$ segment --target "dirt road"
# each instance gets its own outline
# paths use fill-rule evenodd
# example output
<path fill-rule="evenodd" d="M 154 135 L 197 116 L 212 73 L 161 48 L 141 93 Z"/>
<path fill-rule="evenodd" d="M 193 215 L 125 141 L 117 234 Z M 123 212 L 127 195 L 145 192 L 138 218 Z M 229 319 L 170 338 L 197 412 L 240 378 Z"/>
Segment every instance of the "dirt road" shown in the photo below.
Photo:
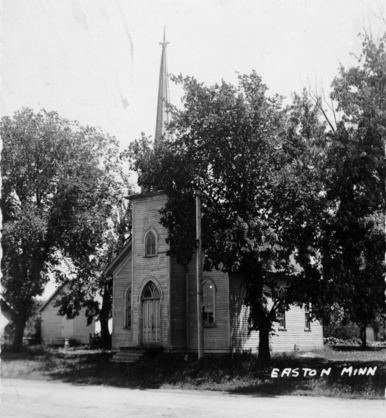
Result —
<path fill-rule="evenodd" d="M 237 418 L 262 417 L 277 418 L 281 417 L 292 418 L 335 418 L 378 418 L 386 415 L 386 401 L 346 400 L 327 398 L 295 397 L 258 397 L 243 395 L 232 395 L 210 392 L 171 390 L 137 390 L 98 386 L 80 386 L 54 381 L 42 381 L 11 379 L 2 379 L 1 418 L 8 418 L 118 418 L 122 417 L 149 418 L 163 417 L 172 418 L 224 418 L 228 417 Z"/>

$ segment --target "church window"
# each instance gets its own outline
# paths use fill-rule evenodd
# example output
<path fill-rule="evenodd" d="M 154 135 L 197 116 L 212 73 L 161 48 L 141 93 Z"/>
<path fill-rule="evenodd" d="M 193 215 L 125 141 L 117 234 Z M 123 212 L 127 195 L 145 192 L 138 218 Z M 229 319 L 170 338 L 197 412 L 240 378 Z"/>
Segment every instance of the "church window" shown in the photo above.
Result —
<path fill-rule="evenodd" d="M 215 298 L 216 290 L 214 284 L 211 280 L 206 280 L 203 285 L 203 322 L 205 327 L 210 327 L 215 325 Z"/>
<path fill-rule="evenodd" d="M 310 331 L 311 329 L 311 325 L 310 316 L 309 307 L 307 306 L 305 306 L 305 330 Z"/>
<path fill-rule="evenodd" d="M 150 281 L 146 286 L 143 292 L 143 299 L 159 299 L 160 297 L 159 291 L 157 287 L 154 283 Z"/>
<path fill-rule="evenodd" d="M 126 311 L 125 326 L 126 328 L 131 329 L 132 309 L 131 296 L 132 296 L 131 287 L 127 290 L 126 295 L 126 301 L 125 299 L 126 306 L 125 313 Z"/>
<path fill-rule="evenodd" d="M 151 231 L 149 231 L 146 236 L 145 241 L 145 256 L 152 256 L 156 255 L 156 241 L 155 234 Z"/>

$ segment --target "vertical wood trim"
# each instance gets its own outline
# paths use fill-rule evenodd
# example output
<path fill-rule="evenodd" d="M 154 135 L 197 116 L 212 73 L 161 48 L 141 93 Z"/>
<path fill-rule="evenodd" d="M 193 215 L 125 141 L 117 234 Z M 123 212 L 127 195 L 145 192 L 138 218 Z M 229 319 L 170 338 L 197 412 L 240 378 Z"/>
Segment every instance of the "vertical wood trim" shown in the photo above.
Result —
<path fill-rule="evenodd" d="M 204 354 L 204 332 L 203 325 L 202 304 L 203 300 L 202 281 L 202 251 L 201 228 L 201 198 L 198 192 L 196 195 L 196 237 L 198 242 L 198 246 L 196 254 L 196 277 L 197 299 L 197 329 L 198 335 L 197 339 L 198 345 L 198 359 L 202 358 Z"/>
<path fill-rule="evenodd" d="M 116 284 L 115 283 L 115 279 L 114 274 L 112 274 L 113 285 L 113 289 L 112 308 L 112 313 L 113 311 L 112 320 L 112 335 L 111 344 L 112 348 L 115 347 L 115 339 L 114 320 L 116 312 L 115 311 L 115 305 L 114 301 L 116 296 L 115 295 L 115 288 Z"/>
<path fill-rule="evenodd" d="M 227 274 L 228 279 L 227 282 L 227 287 L 228 305 L 228 344 L 229 350 L 230 352 L 232 348 L 231 341 L 231 305 L 230 286 L 230 276 L 231 275 Z"/>
<path fill-rule="evenodd" d="M 132 205 L 132 235 L 131 240 L 132 238 L 131 259 L 132 257 L 131 264 L 131 290 L 132 288 L 131 297 L 131 303 L 132 311 L 131 315 L 132 315 L 131 320 L 132 322 L 130 339 L 131 339 L 130 343 L 133 344 L 134 336 L 134 282 L 134 270 L 135 250 L 134 245 L 135 241 L 134 237 L 135 227 L 135 202 L 133 202 Z"/>
<path fill-rule="evenodd" d="M 167 340 L 168 350 L 170 351 L 172 347 L 171 346 L 172 331 L 171 306 L 172 293 L 171 286 L 171 258 L 169 255 L 167 258 L 167 279 L 168 287 L 167 291 L 168 297 L 167 324 Z M 161 312 L 161 316 L 162 318 L 162 314 Z M 162 334 L 162 330 L 161 328 L 161 332 Z"/>
<path fill-rule="evenodd" d="M 186 347 L 189 348 L 189 337 L 190 337 L 189 333 L 190 329 L 189 318 L 189 277 L 188 272 L 185 273 L 186 291 L 186 304 L 185 302 L 186 308 Z"/>

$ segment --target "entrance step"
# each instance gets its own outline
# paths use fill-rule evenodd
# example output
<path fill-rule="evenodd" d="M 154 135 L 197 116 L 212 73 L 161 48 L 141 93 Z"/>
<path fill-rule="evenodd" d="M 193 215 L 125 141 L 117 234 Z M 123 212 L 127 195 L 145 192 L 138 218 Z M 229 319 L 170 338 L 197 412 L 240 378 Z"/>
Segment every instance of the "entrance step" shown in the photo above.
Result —
<path fill-rule="evenodd" d="M 114 356 L 111 361 L 114 362 L 134 363 L 144 356 L 149 356 L 156 355 L 163 352 L 163 347 L 120 347 L 120 349 Z"/>

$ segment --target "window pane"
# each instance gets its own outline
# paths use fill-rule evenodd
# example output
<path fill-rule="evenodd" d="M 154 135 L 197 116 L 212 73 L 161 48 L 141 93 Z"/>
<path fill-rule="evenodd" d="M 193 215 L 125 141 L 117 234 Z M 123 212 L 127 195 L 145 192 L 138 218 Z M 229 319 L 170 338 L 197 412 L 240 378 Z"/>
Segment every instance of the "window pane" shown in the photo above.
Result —
<path fill-rule="evenodd" d="M 153 291 L 153 297 L 155 298 L 159 298 L 159 292 L 157 288 L 157 287 L 154 286 Z"/>
<path fill-rule="evenodd" d="M 285 311 L 282 311 L 278 313 L 279 324 L 279 328 L 286 328 L 285 313 Z"/>
<path fill-rule="evenodd" d="M 211 282 L 206 282 L 203 286 L 203 319 L 204 325 L 213 325 L 214 323 L 214 301 L 215 295 L 214 286 Z"/>
<path fill-rule="evenodd" d="M 144 298 L 151 298 L 152 296 L 152 292 L 150 286 L 148 285 L 145 290 L 144 293 Z"/>
<path fill-rule="evenodd" d="M 145 255 L 154 255 L 156 254 L 155 235 L 151 232 L 150 232 L 146 235 L 145 250 Z"/>
<path fill-rule="evenodd" d="M 310 316 L 308 307 L 305 307 L 305 329 L 310 329 Z"/>

